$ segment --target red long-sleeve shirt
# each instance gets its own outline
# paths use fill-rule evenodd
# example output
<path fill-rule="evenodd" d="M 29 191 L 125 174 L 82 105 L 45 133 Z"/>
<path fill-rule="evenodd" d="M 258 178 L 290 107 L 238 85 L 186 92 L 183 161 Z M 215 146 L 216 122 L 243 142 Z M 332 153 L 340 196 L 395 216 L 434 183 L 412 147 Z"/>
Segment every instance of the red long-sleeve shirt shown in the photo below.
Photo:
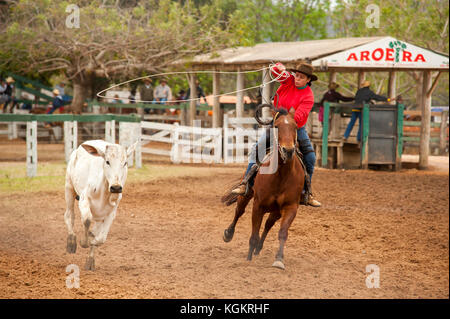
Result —
<path fill-rule="evenodd" d="M 288 110 L 294 106 L 295 114 L 294 118 L 299 128 L 303 127 L 306 123 L 310 112 L 314 103 L 314 95 L 311 89 L 308 85 L 302 88 L 297 88 L 295 85 L 295 80 L 293 75 L 289 73 L 289 75 L 284 74 L 277 81 L 281 83 L 280 87 L 278 89 L 274 99 L 274 104 L 277 108 L 281 107 Z M 277 63 L 271 70 L 274 77 L 278 77 L 281 73 L 279 67 L 283 65 L 281 63 Z"/>

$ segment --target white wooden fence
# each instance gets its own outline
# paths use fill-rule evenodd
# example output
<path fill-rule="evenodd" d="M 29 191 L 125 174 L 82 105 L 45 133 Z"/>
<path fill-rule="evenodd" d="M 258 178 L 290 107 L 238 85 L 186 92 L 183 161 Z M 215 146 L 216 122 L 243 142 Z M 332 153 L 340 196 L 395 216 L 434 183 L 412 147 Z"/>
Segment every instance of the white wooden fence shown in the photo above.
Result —
<path fill-rule="evenodd" d="M 141 121 L 141 128 L 142 132 L 141 137 L 141 143 L 146 146 L 142 148 L 142 152 L 145 153 L 165 156 L 169 156 L 174 163 L 187 162 L 198 163 L 202 162 L 209 163 L 213 162 L 217 163 L 221 162 L 222 154 L 222 129 L 201 128 L 200 126 L 181 126 L 177 123 L 173 124 L 165 124 L 153 122 Z M 155 141 L 155 145 L 150 145 Z M 163 146 L 168 143 L 167 147 Z"/>
<path fill-rule="evenodd" d="M 231 118 L 226 115 L 225 114 L 224 119 L 223 133 L 224 133 L 224 164 L 233 163 L 242 163 L 247 161 L 245 155 L 248 155 L 252 146 L 259 138 L 264 130 L 264 128 L 255 129 L 255 125 L 258 125 L 256 121 L 253 117 L 241 118 Z"/>

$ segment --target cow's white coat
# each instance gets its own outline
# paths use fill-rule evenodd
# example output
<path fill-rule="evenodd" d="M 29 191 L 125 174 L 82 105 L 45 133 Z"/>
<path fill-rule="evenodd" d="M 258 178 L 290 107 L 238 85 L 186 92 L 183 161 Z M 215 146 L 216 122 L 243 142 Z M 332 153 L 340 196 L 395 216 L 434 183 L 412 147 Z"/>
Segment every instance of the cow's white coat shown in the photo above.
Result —
<path fill-rule="evenodd" d="M 81 215 L 81 219 L 85 229 L 84 237 L 80 242 L 82 247 L 90 247 L 89 259 L 86 264 L 86 269 L 94 270 L 94 248 L 105 242 L 122 196 L 121 191 L 125 184 L 127 176 L 127 159 L 133 152 L 137 144 L 136 143 L 127 148 L 120 145 L 106 142 L 102 140 L 92 140 L 82 144 L 71 154 L 66 173 L 65 193 L 67 209 L 65 215 L 65 220 L 69 233 L 67 251 L 73 253 L 76 249 L 76 239 L 73 228 L 74 224 L 74 207 L 75 197 L 79 195 L 79 207 Z M 119 189 L 120 193 L 110 192 Z"/>

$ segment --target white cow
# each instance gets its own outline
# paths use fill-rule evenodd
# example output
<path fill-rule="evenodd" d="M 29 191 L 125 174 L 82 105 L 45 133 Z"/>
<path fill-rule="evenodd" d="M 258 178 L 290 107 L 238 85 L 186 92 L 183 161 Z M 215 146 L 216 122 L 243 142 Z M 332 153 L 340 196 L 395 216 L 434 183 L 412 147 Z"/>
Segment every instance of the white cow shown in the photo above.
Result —
<path fill-rule="evenodd" d="M 80 241 L 80 245 L 84 248 L 91 247 L 85 267 L 86 270 L 95 270 L 94 249 L 105 242 L 111 225 L 115 217 L 118 206 L 122 196 L 122 192 L 127 176 L 127 167 L 128 157 L 134 152 L 137 142 L 127 148 L 117 144 L 112 144 L 99 139 L 83 142 L 71 155 L 67 168 L 65 186 L 66 211 L 64 217 L 68 228 L 67 253 L 75 253 L 77 245 L 74 229 L 74 205 L 75 199 L 79 199 L 79 207 L 85 231 L 84 236 Z"/>

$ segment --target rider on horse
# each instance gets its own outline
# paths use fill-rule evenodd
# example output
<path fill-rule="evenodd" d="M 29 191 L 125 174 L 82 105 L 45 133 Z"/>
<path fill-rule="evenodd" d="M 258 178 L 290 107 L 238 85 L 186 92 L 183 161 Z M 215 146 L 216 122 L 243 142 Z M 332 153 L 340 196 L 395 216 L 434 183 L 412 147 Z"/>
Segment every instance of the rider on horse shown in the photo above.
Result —
<path fill-rule="evenodd" d="M 314 199 L 311 193 L 310 185 L 316 159 L 315 153 L 305 128 L 308 117 L 314 103 L 314 96 L 310 86 L 312 81 L 317 81 L 317 76 L 313 74 L 313 67 L 309 64 L 301 63 L 294 69 L 287 70 L 283 64 L 277 62 L 271 69 L 272 75 L 276 77 L 281 84 L 276 93 L 273 104 L 280 108 L 288 110 L 293 107 L 295 110 L 295 120 L 297 124 L 297 138 L 299 150 L 303 156 L 303 160 L 306 167 L 306 171 L 309 176 L 309 180 L 304 184 L 309 187 L 302 198 L 301 204 L 308 205 L 315 207 L 320 207 L 321 203 Z M 257 160 L 258 148 L 266 148 L 270 147 L 269 143 L 265 143 L 269 136 L 263 133 L 258 142 L 253 145 L 249 157 L 249 163 L 244 177 L 240 185 L 231 192 L 234 194 L 244 195 L 247 191 L 248 187 L 252 187 L 254 178 L 259 167 Z"/>

